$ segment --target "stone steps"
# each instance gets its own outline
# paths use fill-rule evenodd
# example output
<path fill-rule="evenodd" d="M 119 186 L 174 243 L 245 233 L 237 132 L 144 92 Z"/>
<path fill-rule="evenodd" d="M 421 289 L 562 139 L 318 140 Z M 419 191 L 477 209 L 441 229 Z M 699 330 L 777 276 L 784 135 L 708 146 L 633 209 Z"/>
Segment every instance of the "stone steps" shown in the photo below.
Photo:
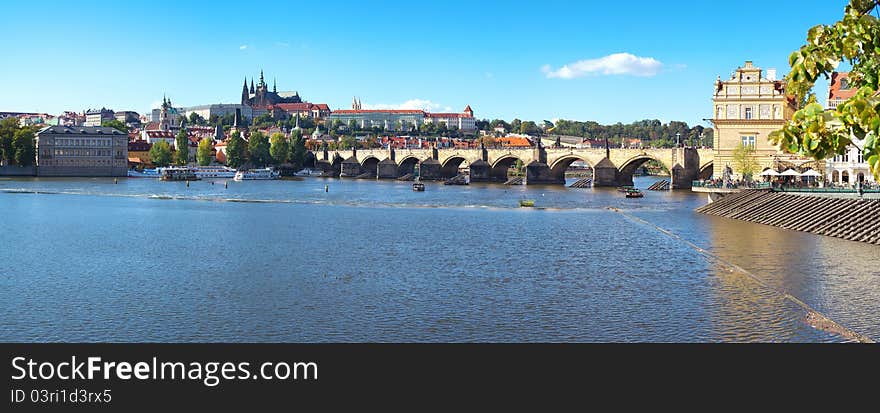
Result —
<path fill-rule="evenodd" d="M 872 199 L 842 198 L 775 193 L 765 190 L 749 190 L 729 195 L 717 201 L 696 209 L 701 213 L 752 222 L 776 227 L 880 245 L 880 200 Z"/>
<path fill-rule="evenodd" d="M 573 188 L 591 188 L 593 184 L 593 182 L 592 178 L 582 178 L 575 182 L 571 185 L 568 187 Z"/>

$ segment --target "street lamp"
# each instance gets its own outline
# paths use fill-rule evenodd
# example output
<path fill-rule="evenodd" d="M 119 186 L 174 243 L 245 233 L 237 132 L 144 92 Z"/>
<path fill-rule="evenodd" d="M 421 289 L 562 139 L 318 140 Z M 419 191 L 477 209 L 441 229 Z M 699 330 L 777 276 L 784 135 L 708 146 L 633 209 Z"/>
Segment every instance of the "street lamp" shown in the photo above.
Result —
<path fill-rule="evenodd" d="M 681 147 L 681 141 L 680 136 L 681 138 L 681 133 L 676 133 L 676 135 L 677 147 Z"/>

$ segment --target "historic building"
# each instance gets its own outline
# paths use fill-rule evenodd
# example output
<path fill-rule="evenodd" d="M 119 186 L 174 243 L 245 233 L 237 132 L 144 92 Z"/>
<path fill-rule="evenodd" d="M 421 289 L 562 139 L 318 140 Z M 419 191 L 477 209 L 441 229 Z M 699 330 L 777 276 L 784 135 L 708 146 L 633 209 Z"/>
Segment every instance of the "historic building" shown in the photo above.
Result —
<path fill-rule="evenodd" d="M 845 154 L 835 156 L 826 160 L 825 166 L 826 182 L 840 186 L 852 186 L 858 183 L 875 182 L 874 176 L 870 172 L 870 168 L 864 157 L 863 152 L 860 148 L 864 141 L 852 136 L 854 144 L 848 147 Z M 835 109 L 840 103 L 854 96 L 857 90 L 850 86 L 848 72 L 832 72 L 827 101 L 826 110 Z"/>
<path fill-rule="evenodd" d="M 101 126 L 102 122 L 107 121 L 114 119 L 114 111 L 104 108 L 99 109 L 90 109 L 85 112 L 86 120 L 83 126 Z"/>
<path fill-rule="evenodd" d="M 476 129 L 476 123 L 471 106 L 467 106 L 462 113 L 430 113 L 423 110 L 383 109 L 365 110 L 358 99 L 353 99 L 352 110 L 336 110 L 329 115 L 328 119 L 331 123 L 337 120 L 347 125 L 353 120 L 361 129 L 368 129 L 376 127 L 391 131 L 406 131 L 424 124 L 446 124 L 447 128 L 457 127 L 463 133 L 474 133 Z"/>
<path fill-rule="evenodd" d="M 735 165 L 732 155 L 739 145 L 753 146 L 756 160 L 760 167 L 756 174 L 766 168 L 778 168 L 778 163 L 784 159 L 786 163 L 796 163 L 796 156 L 784 155 L 780 148 L 770 142 L 768 138 L 771 132 L 779 130 L 795 111 L 795 102 L 785 92 L 785 81 L 777 80 L 775 69 L 768 70 L 766 74 L 750 61 L 746 61 L 744 66 L 737 68 L 728 80 L 723 80 L 719 77 L 715 84 L 713 100 L 713 122 L 715 130 L 713 176 L 718 178 L 722 177 L 726 168 L 730 168 L 733 177 L 738 178 L 742 176 Z"/>
<path fill-rule="evenodd" d="M 242 89 L 241 104 L 258 110 L 267 111 L 270 105 L 274 105 L 282 103 L 303 103 L 297 91 L 287 92 L 277 92 L 276 84 L 273 83 L 273 89 L 270 91 L 264 79 L 263 73 L 261 70 L 259 81 L 255 86 L 252 78 L 249 89 L 246 78 Z"/>
<path fill-rule="evenodd" d="M 49 126 L 36 133 L 37 176 L 126 176 L 128 167 L 128 135 L 114 128 L 81 126 L 77 127 Z"/>

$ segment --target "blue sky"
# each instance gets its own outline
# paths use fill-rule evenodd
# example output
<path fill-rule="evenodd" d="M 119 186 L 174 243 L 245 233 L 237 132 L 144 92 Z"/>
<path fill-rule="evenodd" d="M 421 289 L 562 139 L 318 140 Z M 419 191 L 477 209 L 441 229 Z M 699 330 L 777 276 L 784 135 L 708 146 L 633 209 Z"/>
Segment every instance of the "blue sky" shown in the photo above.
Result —
<path fill-rule="evenodd" d="M 0 73 L 4 83 L 0 111 L 35 111 L 52 113 L 98 107 L 146 112 L 167 94 L 176 106 L 239 102 L 243 77 L 258 76 L 262 67 L 270 85 L 276 77 L 279 90 L 297 90 L 306 101 L 329 104 L 332 109 L 348 109 L 353 96 L 358 96 L 366 107 L 422 106 L 435 111 L 460 110 L 470 103 L 479 118 L 596 120 L 602 123 L 629 122 L 641 119 L 681 120 L 694 124 L 711 115 L 711 84 L 748 60 L 763 68 L 777 68 L 781 76 L 788 72 L 787 56 L 802 44 L 809 26 L 835 22 L 842 14 L 846 0 L 710 1 L 477 1 L 189 2 L 153 0 L 148 2 L 44 1 L 38 5 L 20 1 L 3 5 L 8 18 L 0 27 L 4 50 Z"/>

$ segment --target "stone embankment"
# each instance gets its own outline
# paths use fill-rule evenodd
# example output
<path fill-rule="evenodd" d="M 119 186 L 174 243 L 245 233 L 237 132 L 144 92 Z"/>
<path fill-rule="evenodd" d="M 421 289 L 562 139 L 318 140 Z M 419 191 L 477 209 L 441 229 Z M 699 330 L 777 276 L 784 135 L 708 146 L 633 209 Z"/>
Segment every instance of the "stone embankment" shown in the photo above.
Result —
<path fill-rule="evenodd" d="M 836 197 L 825 197 L 773 192 L 768 190 L 747 190 L 728 195 L 719 200 L 697 209 L 698 212 L 805 232 L 880 245 L 880 200 Z"/>

